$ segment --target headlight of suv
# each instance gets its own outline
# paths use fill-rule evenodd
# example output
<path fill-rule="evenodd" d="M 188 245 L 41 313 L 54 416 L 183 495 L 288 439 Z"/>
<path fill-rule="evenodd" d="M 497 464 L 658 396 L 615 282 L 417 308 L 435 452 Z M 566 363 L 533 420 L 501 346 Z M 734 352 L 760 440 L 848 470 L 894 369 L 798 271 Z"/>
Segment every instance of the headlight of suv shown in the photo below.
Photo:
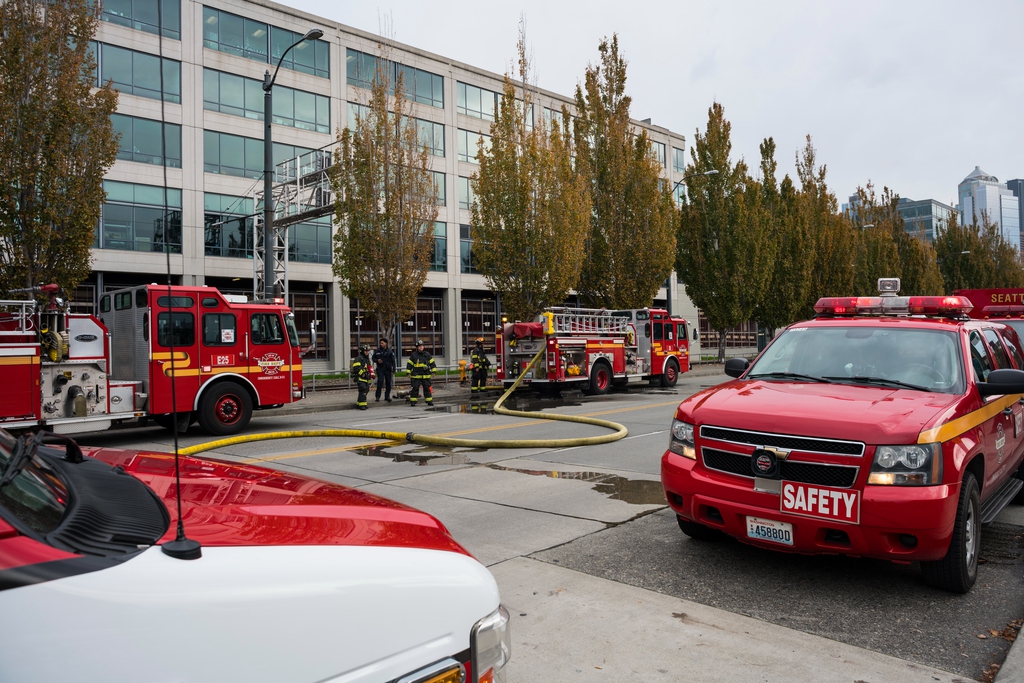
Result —
<path fill-rule="evenodd" d="M 941 445 L 937 443 L 899 446 L 877 446 L 867 484 L 899 486 L 934 485 L 942 482 L 942 458 Z"/>
<path fill-rule="evenodd" d="M 671 426 L 671 433 L 669 449 L 672 452 L 683 456 L 690 459 L 696 459 L 694 439 L 694 425 L 674 419 Z"/>
<path fill-rule="evenodd" d="M 472 683 L 502 683 L 506 680 L 503 670 L 511 655 L 511 641 L 509 623 L 509 612 L 500 604 L 497 610 L 475 624 L 471 632 Z"/>

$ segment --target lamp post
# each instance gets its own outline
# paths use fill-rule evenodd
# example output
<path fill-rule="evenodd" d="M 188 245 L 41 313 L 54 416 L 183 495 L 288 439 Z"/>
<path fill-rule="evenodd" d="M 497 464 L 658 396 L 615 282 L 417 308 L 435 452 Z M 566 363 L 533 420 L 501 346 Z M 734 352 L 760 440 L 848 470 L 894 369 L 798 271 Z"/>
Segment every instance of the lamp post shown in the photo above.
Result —
<path fill-rule="evenodd" d="M 272 134 L 271 129 L 273 104 L 272 89 L 283 60 L 289 51 L 304 41 L 318 39 L 323 36 L 323 30 L 313 27 L 302 38 L 291 45 L 284 51 L 279 59 L 273 77 L 267 69 L 262 86 L 264 93 L 264 121 L 265 125 L 264 144 L 264 233 L 263 237 L 264 247 L 264 285 L 263 298 L 268 299 L 273 298 L 274 260 L 273 230 L 274 208 L 272 195 L 273 163 Z"/>

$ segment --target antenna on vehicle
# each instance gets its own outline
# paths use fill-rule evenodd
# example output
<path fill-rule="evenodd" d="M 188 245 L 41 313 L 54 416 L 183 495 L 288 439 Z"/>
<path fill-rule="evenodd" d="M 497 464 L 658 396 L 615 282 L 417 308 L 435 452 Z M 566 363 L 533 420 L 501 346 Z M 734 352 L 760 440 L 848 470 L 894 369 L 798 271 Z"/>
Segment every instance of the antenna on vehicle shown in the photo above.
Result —
<path fill-rule="evenodd" d="M 175 304 L 172 290 L 170 226 L 167 196 L 167 176 L 166 131 L 164 88 L 162 10 L 162 4 L 158 9 L 158 51 L 160 62 L 161 152 L 163 171 L 163 187 L 164 211 L 162 231 L 166 261 L 168 313 L 167 329 L 170 354 L 170 370 L 172 409 L 171 418 L 174 449 L 175 482 L 177 513 L 176 539 L 161 545 L 162 552 L 175 559 L 190 560 L 198 559 L 202 557 L 201 545 L 197 540 L 186 538 L 182 516 L 182 497 L 180 473 L 180 460 L 178 436 L 178 415 L 176 397 L 176 361 L 174 341 L 175 332 L 174 319 Z M 159 318 L 157 318 L 157 327 L 159 330 Z"/>

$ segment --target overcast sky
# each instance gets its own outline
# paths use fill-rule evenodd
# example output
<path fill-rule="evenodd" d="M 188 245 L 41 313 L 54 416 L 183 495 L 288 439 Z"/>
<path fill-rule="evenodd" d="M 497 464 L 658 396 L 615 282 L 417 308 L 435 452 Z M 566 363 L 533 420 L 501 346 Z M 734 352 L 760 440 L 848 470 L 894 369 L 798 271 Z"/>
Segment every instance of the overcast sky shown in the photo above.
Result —
<path fill-rule="evenodd" d="M 869 180 L 912 199 L 932 198 L 955 204 L 958 183 L 977 165 L 1002 181 L 1024 177 L 1024 4 L 1021 0 L 840 2 L 826 0 L 735 2 L 652 1 L 648 2 L 470 1 L 278 0 L 282 3 L 377 34 L 382 14 L 392 16 L 395 40 L 501 74 L 514 56 L 519 16 L 524 14 L 539 87 L 570 96 L 589 62 L 595 62 L 600 38 L 617 33 L 627 64 L 627 91 L 633 97 L 632 115 L 684 134 L 690 146 L 696 129 L 705 129 L 709 104 L 720 101 L 732 126 L 733 155 L 757 167 L 759 142 L 770 135 L 776 140 L 780 174 L 793 174 L 795 153 L 809 133 L 840 202 Z"/>

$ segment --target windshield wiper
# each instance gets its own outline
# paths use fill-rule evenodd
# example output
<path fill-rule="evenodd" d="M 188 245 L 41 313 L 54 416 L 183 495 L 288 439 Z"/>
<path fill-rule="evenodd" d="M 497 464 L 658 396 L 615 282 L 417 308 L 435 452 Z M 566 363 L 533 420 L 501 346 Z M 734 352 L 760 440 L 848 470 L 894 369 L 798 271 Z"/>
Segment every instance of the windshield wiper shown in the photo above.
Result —
<path fill-rule="evenodd" d="M 32 458 L 38 449 L 40 441 L 35 437 L 30 440 L 26 441 L 25 437 L 21 435 L 18 439 L 15 450 L 10 459 L 0 478 L 0 490 L 12 481 Z"/>
<path fill-rule="evenodd" d="M 918 385 L 907 383 L 897 380 L 879 377 L 859 376 L 844 377 L 838 376 L 831 376 L 826 378 L 830 380 L 837 381 L 856 382 L 890 386 L 928 392 L 932 392 L 932 389 Z"/>
<path fill-rule="evenodd" d="M 782 379 L 803 380 L 822 383 L 830 383 L 830 378 L 817 377 L 803 374 L 786 372 L 773 372 L 769 373 L 763 373 L 752 375 L 748 375 L 747 379 L 759 379 L 763 378 L 776 379 Z"/>

